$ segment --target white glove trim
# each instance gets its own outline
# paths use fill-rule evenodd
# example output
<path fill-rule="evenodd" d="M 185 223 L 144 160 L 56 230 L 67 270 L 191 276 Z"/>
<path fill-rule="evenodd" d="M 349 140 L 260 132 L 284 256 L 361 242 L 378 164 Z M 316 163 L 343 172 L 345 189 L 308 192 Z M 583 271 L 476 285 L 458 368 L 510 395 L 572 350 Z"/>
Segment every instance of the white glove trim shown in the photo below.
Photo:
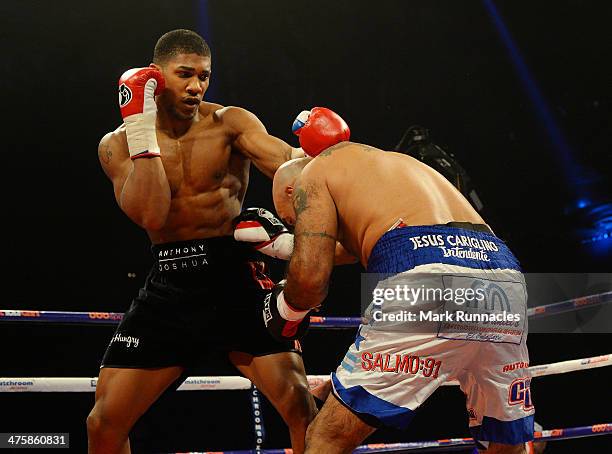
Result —
<path fill-rule="evenodd" d="M 311 310 L 306 310 L 302 311 L 291 308 L 284 298 L 284 290 L 277 295 L 277 308 L 279 313 L 282 318 L 288 321 L 298 321 L 303 319 Z"/>
<path fill-rule="evenodd" d="M 294 235 L 289 233 L 283 233 L 272 239 L 256 246 L 255 249 L 267 255 L 284 260 L 289 260 L 293 251 L 294 245 Z"/>
<path fill-rule="evenodd" d="M 234 232 L 234 239 L 238 241 L 259 243 L 260 242 L 267 242 L 271 240 L 265 228 L 257 221 L 240 221 L 236 226 Z"/>
<path fill-rule="evenodd" d="M 156 117 L 157 107 L 155 102 L 154 93 L 157 86 L 157 80 L 151 78 L 146 83 L 144 89 L 144 95 L 143 112 L 125 117 L 124 122 L 126 126 L 126 135 L 130 157 L 133 159 L 139 155 L 144 154 L 148 156 L 160 156 L 160 151 L 157 140 L 156 133 Z"/>

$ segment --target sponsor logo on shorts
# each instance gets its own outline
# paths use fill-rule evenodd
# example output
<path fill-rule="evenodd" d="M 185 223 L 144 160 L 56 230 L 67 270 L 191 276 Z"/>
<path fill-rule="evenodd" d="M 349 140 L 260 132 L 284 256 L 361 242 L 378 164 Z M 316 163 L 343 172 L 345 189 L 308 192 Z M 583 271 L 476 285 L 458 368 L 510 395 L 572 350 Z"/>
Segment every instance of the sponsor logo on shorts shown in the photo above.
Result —
<path fill-rule="evenodd" d="M 185 257 L 191 255 L 205 252 L 204 244 L 198 244 L 200 245 L 188 246 L 189 247 L 172 248 L 160 250 L 158 254 L 158 258 L 160 259 L 168 257 L 174 257 L 178 258 Z"/>
<path fill-rule="evenodd" d="M 445 257 L 450 257 L 472 259 L 487 262 L 491 261 L 487 254 L 490 252 L 498 252 L 500 248 L 492 241 L 476 238 L 466 235 L 443 235 L 439 234 L 435 235 L 431 234 L 427 235 L 416 236 L 409 238 L 413 245 L 413 250 L 424 248 L 436 247 L 440 249 Z"/>
<path fill-rule="evenodd" d="M 204 243 L 199 245 L 177 248 L 172 248 L 160 250 L 158 254 L 158 265 L 159 271 L 176 271 L 191 268 L 196 268 L 208 264 Z"/>
<path fill-rule="evenodd" d="M 524 411 L 530 411 L 534 409 L 534 407 L 531 399 L 530 388 L 531 377 L 523 377 L 514 380 L 509 387 L 508 404 L 512 406 L 517 405 L 521 405 Z"/>
<path fill-rule="evenodd" d="M 272 318 L 271 307 L 270 308 L 271 301 L 271 297 L 272 293 L 268 293 L 264 299 L 264 307 L 263 312 L 262 312 L 265 325 L 267 327 L 269 322 Z"/>
<path fill-rule="evenodd" d="M 136 348 L 139 346 L 140 340 L 138 337 L 129 336 L 125 336 L 120 333 L 116 333 L 111 340 L 109 344 L 109 345 L 115 343 L 125 343 L 126 348 L 132 348 L 130 347 Z"/>
<path fill-rule="evenodd" d="M 529 367 L 529 363 L 527 362 L 520 361 L 513 363 L 507 364 L 502 367 L 502 372 L 504 373 L 509 372 L 520 369 L 524 369 Z"/>
<path fill-rule="evenodd" d="M 383 354 L 379 353 L 374 354 L 365 350 L 361 355 L 361 368 L 366 371 L 388 373 L 401 373 L 413 375 L 420 374 L 425 377 L 437 378 L 442 361 L 439 361 L 432 357 L 424 358 L 410 354 L 396 354 L 392 355 L 388 353 Z"/>
<path fill-rule="evenodd" d="M 119 86 L 119 104 L 120 108 L 122 108 L 128 104 L 132 99 L 132 93 L 128 86 L 123 83 Z"/>

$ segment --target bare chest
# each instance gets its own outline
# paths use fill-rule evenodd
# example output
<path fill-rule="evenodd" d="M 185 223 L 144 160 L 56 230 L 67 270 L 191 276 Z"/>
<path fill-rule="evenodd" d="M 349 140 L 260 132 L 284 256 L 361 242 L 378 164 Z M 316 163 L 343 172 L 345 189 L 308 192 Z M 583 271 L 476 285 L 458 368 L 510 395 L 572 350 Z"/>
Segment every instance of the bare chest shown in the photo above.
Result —
<path fill-rule="evenodd" d="M 162 160 L 173 198 L 180 195 L 193 195 L 212 191 L 225 186 L 240 186 L 245 183 L 248 173 L 248 162 L 243 156 L 232 149 L 229 139 L 223 134 L 213 131 L 200 131 L 176 140 L 158 132 L 158 142 L 160 146 Z"/>

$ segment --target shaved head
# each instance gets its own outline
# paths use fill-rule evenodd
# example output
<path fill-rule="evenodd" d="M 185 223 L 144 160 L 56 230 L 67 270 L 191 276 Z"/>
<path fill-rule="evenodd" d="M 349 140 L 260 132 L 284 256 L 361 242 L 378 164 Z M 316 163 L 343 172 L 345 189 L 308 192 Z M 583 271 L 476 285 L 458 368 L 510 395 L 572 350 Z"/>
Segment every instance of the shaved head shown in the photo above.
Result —
<path fill-rule="evenodd" d="M 290 160 L 286 162 L 278 168 L 274 175 L 272 192 L 275 208 L 277 213 L 286 224 L 295 225 L 295 213 L 293 209 L 293 205 L 292 198 L 294 185 L 296 180 L 304 168 L 312 159 L 307 157 Z"/>
<path fill-rule="evenodd" d="M 277 170 L 274 176 L 273 185 L 279 185 L 284 186 L 290 183 L 292 185 L 295 180 L 301 173 L 304 167 L 313 159 L 305 157 L 290 160 L 281 165 Z"/>

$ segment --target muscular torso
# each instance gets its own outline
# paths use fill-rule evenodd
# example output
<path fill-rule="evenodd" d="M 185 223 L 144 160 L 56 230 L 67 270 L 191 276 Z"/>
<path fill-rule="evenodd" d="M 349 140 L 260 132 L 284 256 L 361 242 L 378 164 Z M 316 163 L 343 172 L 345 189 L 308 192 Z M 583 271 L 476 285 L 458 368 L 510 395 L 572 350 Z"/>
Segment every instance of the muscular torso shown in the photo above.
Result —
<path fill-rule="evenodd" d="M 441 175 L 426 165 L 407 155 L 385 151 L 359 144 L 351 143 L 336 145 L 327 156 L 321 156 L 316 159 L 326 160 L 325 171 L 326 182 L 337 209 L 339 240 L 346 249 L 360 259 L 365 267 L 372 249 L 380 237 L 401 218 L 406 225 L 423 225 L 442 224 L 454 221 L 477 223 L 485 222 L 458 190 Z"/>
<path fill-rule="evenodd" d="M 250 161 L 238 151 L 232 148 L 233 132 L 218 115 L 221 106 L 202 102 L 199 113 L 199 120 L 192 125 L 186 134 L 177 139 L 171 138 L 161 130 L 156 131 L 161 153 L 161 158 L 168 181 L 171 193 L 170 209 L 165 224 L 161 229 L 147 232 L 153 243 L 161 243 L 227 235 L 232 233 L 231 220 L 239 214 L 248 184 Z M 123 132 L 123 142 L 127 154 L 127 143 Z"/>

